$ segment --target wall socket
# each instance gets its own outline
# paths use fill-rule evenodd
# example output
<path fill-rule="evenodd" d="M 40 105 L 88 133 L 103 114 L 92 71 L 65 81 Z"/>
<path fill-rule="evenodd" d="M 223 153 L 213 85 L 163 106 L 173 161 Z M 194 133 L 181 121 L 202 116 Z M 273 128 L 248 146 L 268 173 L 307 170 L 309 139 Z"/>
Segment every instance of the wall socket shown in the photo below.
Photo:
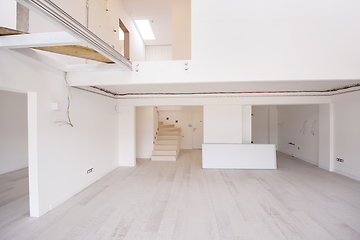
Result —
<path fill-rule="evenodd" d="M 91 173 L 93 170 L 93 168 L 91 168 L 87 170 L 87 174 Z"/>
<path fill-rule="evenodd" d="M 344 163 L 344 159 L 338 158 L 336 158 L 336 161 L 343 163 Z"/>

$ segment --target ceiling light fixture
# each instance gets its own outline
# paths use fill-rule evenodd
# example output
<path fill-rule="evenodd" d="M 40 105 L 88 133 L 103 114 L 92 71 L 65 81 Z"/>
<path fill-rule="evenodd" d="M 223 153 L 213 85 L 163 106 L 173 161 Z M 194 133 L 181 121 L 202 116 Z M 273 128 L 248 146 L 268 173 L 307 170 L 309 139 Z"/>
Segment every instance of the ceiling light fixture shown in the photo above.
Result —
<path fill-rule="evenodd" d="M 154 40 L 155 38 L 154 34 L 153 33 L 152 28 L 151 28 L 149 20 L 135 20 L 136 24 L 141 35 L 144 41 L 145 40 Z"/>

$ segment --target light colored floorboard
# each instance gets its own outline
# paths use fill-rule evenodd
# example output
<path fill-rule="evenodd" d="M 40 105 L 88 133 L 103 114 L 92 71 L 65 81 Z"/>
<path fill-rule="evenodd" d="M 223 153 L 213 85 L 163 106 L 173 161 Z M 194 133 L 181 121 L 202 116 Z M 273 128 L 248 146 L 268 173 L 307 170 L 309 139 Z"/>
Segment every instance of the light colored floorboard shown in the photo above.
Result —
<path fill-rule="evenodd" d="M 56 208 L 38 219 L 29 217 L 27 168 L 0 176 L 0 239 L 83 239 L 150 240 L 221 240 L 292 239 L 322 239 L 351 240 L 360 239 L 360 182 L 319 168 L 306 162 L 278 153 L 278 170 L 205 170 L 201 168 L 201 150 L 182 150 L 177 162 L 155 162 L 140 158 L 135 168 L 118 168 Z"/>

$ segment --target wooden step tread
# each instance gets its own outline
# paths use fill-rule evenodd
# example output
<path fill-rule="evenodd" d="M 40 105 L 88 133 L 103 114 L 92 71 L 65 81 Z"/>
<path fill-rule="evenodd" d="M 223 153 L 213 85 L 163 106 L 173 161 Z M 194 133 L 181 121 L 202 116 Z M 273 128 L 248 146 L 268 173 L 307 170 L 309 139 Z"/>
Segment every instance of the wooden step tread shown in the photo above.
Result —
<path fill-rule="evenodd" d="M 155 155 L 160 156 L 158 155 L 164 156 L 162 155 L 174 156 L 178 155 L 178 152 L 175 150 L 154 150 L 152 153 L 152 155 Z"/>
<path fill-rule="evenodd" d="M 156 140 L 155 144 L 160 144 L 169 145 L 167 144 L 174 145 L 179 143 L 179 141 L 177 140 L 161 139 L 157 139 L 159 140 Z"/>
<path fill-rule="evenodd" d="M 164 155 L 160 156 L 158 155 L 154 155 L 156 156 L 152 156 L 151 159 L 153 161 L 176 161 L 176 156 L 170 156 Z"/>
<path fill-rule="evenodd" d="M 179 136 L 178 135 L 174 136 L 168 135 L 159 135 L 158 137 L 157 135 L 157 140 L 178 140 L 179 138 Z"/>

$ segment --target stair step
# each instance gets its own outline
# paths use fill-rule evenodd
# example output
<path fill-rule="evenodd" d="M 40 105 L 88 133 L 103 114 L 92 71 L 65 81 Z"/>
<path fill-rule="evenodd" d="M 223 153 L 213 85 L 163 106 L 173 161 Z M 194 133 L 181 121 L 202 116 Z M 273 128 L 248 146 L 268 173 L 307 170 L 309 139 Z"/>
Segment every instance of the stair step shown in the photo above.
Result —
<path fill-rule="evenodd" d="M 179 136 L 180 132 L 178 131 L 174 132 L 159 132 L 159 134 L 157 135 L 162 136 Z"/>
<path fill-rule="evenodd" d="M 180 131 L 180 128 L 159 128 L 159 132 L 167 132 Z"/>
<path fill-rule="evenodd" d="M 178 150 L 179 146 L 177 145 L 171 145 L 169 144 L 170 145 L 165 144 L 167 145 L 161 144 L 155 144 L 154 146 L 154 150 Z"/>
<path fill-rule="evenodd" d="M 176 150 L 154 150 L 152 153 L 153 157 L 154 155 L 158 156 L 162 155 L 173 156 L 177 156 L 178 154 Z"/>
<path fill-rule="evenodd" d="M 169 156 L 163 155 L 165 156 L 159 156 L 155 155 L 154 157 L 154 154 L 151 158 L 152 161 L 176 161 L 176 156 Z"/>
<path fill-rule="evenodd" d="M 176 126 L 173 124 L 167 125 L 163 125 L 163 124 L 159 127 L 162 128 L 173 128 Z"/>
<path fill-rule="evenodd" d="M 178 144 L 178 140 L 170 140 L 166 139 L 164 140 L 158 139 L 157 141 L 156 139 L 156 144 L 167 144 L 165 145 L 169 144 L 173 144 L 174 146 L 174 144 Z"/>
<path fill-rule="evenodd" d="M 168 135 L 170 136 L 160 136 L 162 135 L 156 137 L 158 138 L 156 139 L 161 140 L 178 140 L 179 138 L 179 136 L 178 135 L 174 136 Z"/>

